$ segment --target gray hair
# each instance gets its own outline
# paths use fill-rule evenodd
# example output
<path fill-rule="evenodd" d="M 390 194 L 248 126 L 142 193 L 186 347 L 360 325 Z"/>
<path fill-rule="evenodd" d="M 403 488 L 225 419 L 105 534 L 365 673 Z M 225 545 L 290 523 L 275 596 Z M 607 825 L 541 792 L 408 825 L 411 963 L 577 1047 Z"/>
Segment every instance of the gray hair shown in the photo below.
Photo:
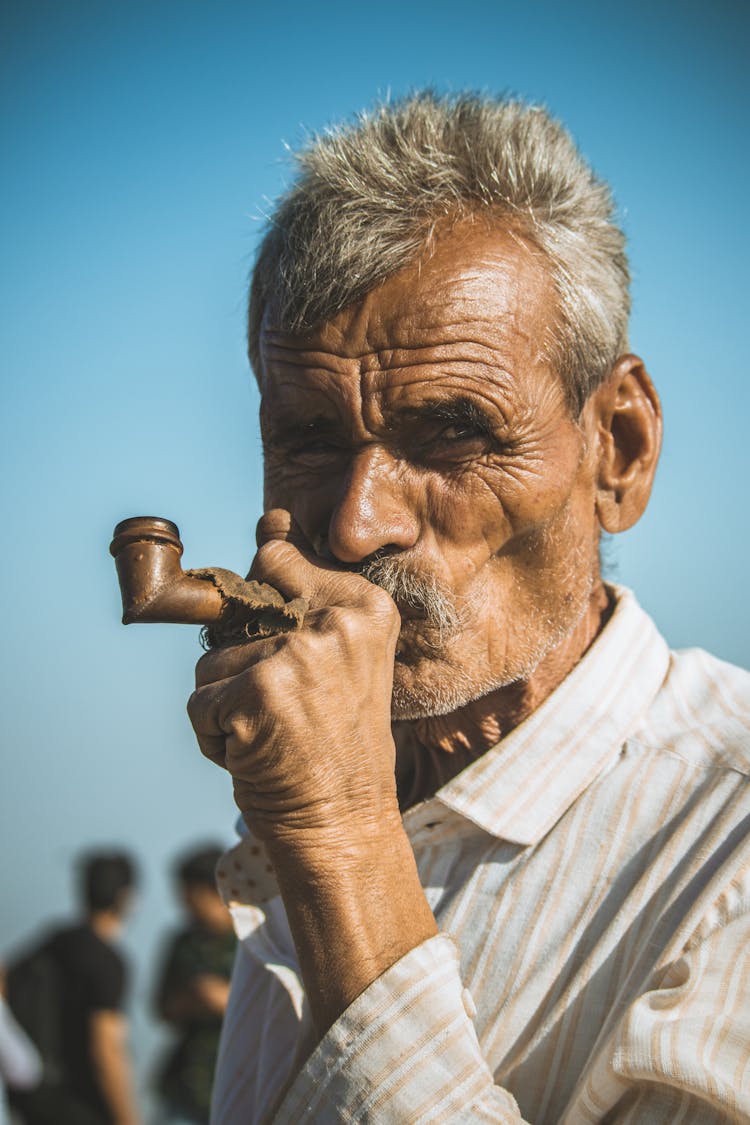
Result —
<path fill-rule="evenodd" d="M 438 226 L 485 213 L 490 221 L 515 232 L 544 252 L 558 297 L 557 321 L 542 350 L 564 380 L 571 408 L 577 413 L 593 389 L 605 378 L 618 356 L 627 351 L 629 276 L 624 234 L 616 223 L 612 194 L 581 156 L 568 132 L 542 108 L 514 100 L 469 95 L 441 96 L 427 90 L 359 115 L 354 122 L 316 136 L 296 154 L 298 177 L 278 203 L 261 244 L 252 278 L 249 309 L 249 354 L 256 373 L 260 374 L 259 335 L 265 310 L 272 300 L 275 327 L 295 335 L 319 326 L 429 250 Z"/>

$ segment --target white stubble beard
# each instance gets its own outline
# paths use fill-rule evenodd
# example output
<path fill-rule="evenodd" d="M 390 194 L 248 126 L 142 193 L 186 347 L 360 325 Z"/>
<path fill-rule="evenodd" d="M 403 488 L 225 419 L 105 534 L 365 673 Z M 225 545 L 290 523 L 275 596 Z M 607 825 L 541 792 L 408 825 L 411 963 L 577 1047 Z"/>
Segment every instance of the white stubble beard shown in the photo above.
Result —
<path fill-rule="evenodd" d="M 532 605 L 515 637 L 512 658 L 507 655 L 502 668 L 483 667 L 466 670 L 467 641 L 462 641 L 498 610 L 490 602 L 486 587 L 472 595 L 459 596 L 432 576 L 421 575 L 399 554 L 376 558 L 360 568 L 363 576 L 386 590 L 398 605 L 417 610 L 420 618 L 415 627 L 406 620 L 397 649 L 391 708 L 393 720 L 413 720 L 449 714 L 492 692 L 530 678 L 543 660 L 574 631 L 588 608 L 595 575 L 583 559 L 584 545 L 573 543 L 568 553 L 567 565 L 561 564 L 566 574 L 556 573 L 552 587 L 566 592 L 551 605 Z M 420 675 L 421 665 L 427 665 L 427 675 Z"/>

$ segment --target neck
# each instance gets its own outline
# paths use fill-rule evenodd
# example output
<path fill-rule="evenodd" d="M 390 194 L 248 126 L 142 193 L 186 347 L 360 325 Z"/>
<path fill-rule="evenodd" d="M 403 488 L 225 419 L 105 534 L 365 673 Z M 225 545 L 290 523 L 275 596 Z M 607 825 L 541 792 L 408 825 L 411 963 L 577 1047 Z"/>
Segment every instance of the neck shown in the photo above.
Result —
<path fill-rule="evenodd" d="M 97 910 L 90 913 L 88 917 L 88 922 L 91 928 L 98 936 L 104 940 L 110 940 L 116 938 L 120 933 L 122 929 L 122 918 L 118 911 L 112 910 Z"/>
<path fill-rule="evenodd" d="M 194 918 L 194 924 L 201 930 L 206 933 L 213 935 L 218 935 L 227 933 L 233 930 L 233 923 L 231 914 L 222 905 L 223 913 L 209 916 L 204 915 Z"/>
<path fill-rule="evenodd" d="M 604 585 L 599 581 L 592 592 L 586 611 L 570 634 L 554 649 L 546 655 L 528 678 L 500 688 L 467 704 L 451 714 L 394 724 L 393 731 L 397 749 L 397 777 L 403 810 L 431 796 L 443 785 L 499 742 L 543 703 L 579 661 L 607 621 L 612 608 Z"/>

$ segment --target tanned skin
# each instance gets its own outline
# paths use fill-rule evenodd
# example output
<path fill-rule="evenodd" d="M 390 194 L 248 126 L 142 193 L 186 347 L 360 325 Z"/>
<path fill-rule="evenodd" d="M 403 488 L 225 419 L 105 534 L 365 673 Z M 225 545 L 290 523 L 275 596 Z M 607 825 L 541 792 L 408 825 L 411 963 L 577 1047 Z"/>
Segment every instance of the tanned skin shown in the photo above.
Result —
<path fill-rule="evenodd" d="M 262 839 L 277 874 L 318 1036 L 375 978 L 436 931 L 401 819 L 395 767 L 411 801 L 423 799 L 525 718 L 561 682 L 596 637 L 611 607 L 597 567 L 599 531 L 618 532 L 636 521 L 646 506 L 659 452 L 661 421 L 658 400 L 640 359 L 623 355 L 576 418 L 558 375 L 544 355 L 557 316 L 555 298 L 542 255 L 516 235 L 467 222 L 439 238 L 432 252 L 312 333 L 294 338 L 275 329 L 272 307 L 263 326 L 261 383 L 266 505 L 251 576 L 274 585 L 287 597 L 306 596 L 312 606 L 300 632 L 208 653 L 199 663 L 189 711 L 203 752 L 232 773 L 237 804 L 254 832 Z M 453 597 L 462 624 L 447 639 L 351 568 L 381 551 L 398 555 L 415 573 L 434 577 Z"/>
<path fill-rule="evenodd" d="M 118 1010 L 102 1009 L 90 1013 L 90 1042 L 91 1058 L 101 1092 L 111 1114 L 114 1125 L 141 1125 L 142 1119 L 138 1108 L 128 1042 L 129 1028 L 127 1017 Z M 125 916 L 129 908 L 130 894 L 124 890 L 118 903 L 112 909 L 91 910 L 88 920 L 91 927 L 103 941 L 110 942 L 121 933 Z"/>

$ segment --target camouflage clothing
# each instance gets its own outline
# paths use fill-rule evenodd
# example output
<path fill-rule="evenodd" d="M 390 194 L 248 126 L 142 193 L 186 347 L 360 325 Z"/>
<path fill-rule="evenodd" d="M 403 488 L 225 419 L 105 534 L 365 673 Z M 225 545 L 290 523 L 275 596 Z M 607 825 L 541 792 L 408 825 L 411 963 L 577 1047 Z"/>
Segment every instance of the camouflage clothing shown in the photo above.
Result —
<path fill-rule="evenodd" d="M 158 1075 L 157 1089 L 167 1108 L 201 1125 L 208 1125 L 212 1084 L 222 1022 L 220 1015 L 203 1014 L 174 1026 L 178 1036 L 176 1044 L 170 1051 Z M 198 977 L 209 974 L 230 980 L 236 942 L 234 931 L 218 934 L 193 926 L 176 934 L 169 946 L 157 991 L 157 1007 L 161 1008 L 167 998 L 189 992 L 192 982 Z"/>

